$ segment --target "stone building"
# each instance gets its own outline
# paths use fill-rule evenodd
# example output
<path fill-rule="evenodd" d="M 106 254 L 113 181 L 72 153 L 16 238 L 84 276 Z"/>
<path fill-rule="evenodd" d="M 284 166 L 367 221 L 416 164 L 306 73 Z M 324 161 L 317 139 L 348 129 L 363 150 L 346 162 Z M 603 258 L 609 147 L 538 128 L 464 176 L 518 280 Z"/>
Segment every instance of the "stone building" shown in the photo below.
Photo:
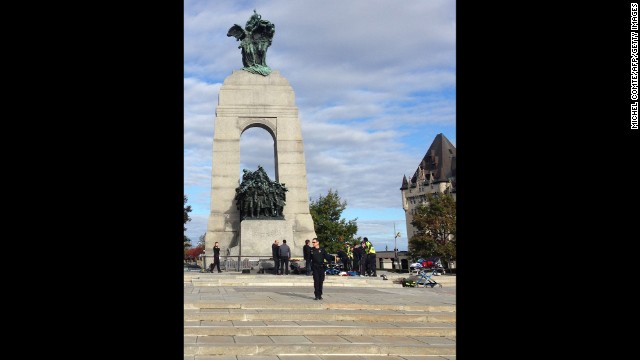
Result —
<path fill-rule="evenodd" d="M 376 258 L 377 262 L 376 267 L 377 269 L 392 270 L 408 270 L 411 262 L 407 254 L 407 251 L 397 251 L 398 260 L 397 258 L 398 263 L 395 263 L 394 259 L 395 255 L 394 251 L 376 251 Z"/>
<path fill-rule="evenodd" d="M 411 239 L 417 230 L 411 223 L 417 207 L 421 204 L 427 202 L 427 195 L 434 193 L 451 193 L 455 200 L 456 192 L 456 149 L 444 135 L 440 133 L 434 139 L 410 180 L 403 176 L 402 185 L 400 189 L 402 194 L 402 205 L 405 212 L 405 216 L 407 232 L 407 239 Z"/>

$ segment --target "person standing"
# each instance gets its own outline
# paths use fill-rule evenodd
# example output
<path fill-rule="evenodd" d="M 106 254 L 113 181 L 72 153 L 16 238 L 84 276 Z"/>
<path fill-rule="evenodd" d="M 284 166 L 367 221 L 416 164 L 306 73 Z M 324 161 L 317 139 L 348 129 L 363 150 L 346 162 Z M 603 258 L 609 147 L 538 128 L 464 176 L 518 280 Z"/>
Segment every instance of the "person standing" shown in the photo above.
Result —
<path fill-rule="evenodd" d="M 272 245 L 272 255 L 274 262 L 274 275 L 278 275 L 279 271 L 278 270 L 280 265 L 279 252 L 279 241 L 277 240 L 276 239 Z"/>
<path fill-rule="evenodd" d="M 314 285 L 314 290 L 315 300 L 322 300 L 323 287 L 323 283 L 325 278 L 325 273 L 324 260 L 332 261 L 332 256 L 326 252 L 325 248 L 320 248 L 319 242 L 317 238 L 312 238 L 312 246 L 310 254 L 311 258 L 311 263 L 313 275 Z"/>
<path fill-rule="evenodd" d="M 358 275 L 362 275 L 364 274 L 363 267 L 364 259 L 363 261 L 364 253 L 363 248 L 361 244 L 357 244 L 354 246 L 353 253 L 353 262 L 354 270 L 358 272 Z"/>
<path fill-rule="evenodd" d="M 217 242 L 216 241 L 213 248 L 214 260 L 213 264 L 211 264 L 211 272 L 213 273 L 215 267 L 217 267 L 218 273 L 221 273 L 220 266 L 220 250 L 219 243 Z"/>
<path fill-rule="evenodd" d="M 361 244 L 362 252 L 363 256 L 362 254 L 361 266 L 362 270 L 361 275 L 364 276 L 368 276 L 367 272 L 369 268 L 368 261 L 369 260 L 366 245 L 366 241 L 362 240 Z"/>
<path fill-rule="evenodd" d="M 353 256 L 352 247 L 350 244 L 346 244 L 347 262 L 347 269 L 344 271 L 352 271 L 353 269 Z"/>
<path fill-rule="evenodd" d="M 310 254 L 311 248 L 309 239 L 307 239 L 306 241 L 305 239 L 305 244 L 303 247 L 303 255 L 305 262 L 305 276 L 309 276 L 311 272 L 311 258 Z"/>
<path fill-rule="evenodd" d="M 286 243 L 286 239 L 283 239 L 283 243 L 282 244 L 279 248 L 279 253 L 281 265 L 280 274 L 283 275 L 289 275 L 289 260 L 291 256 L 290 248 L 289 247 Z"/>
<path fill-rule="evenodd" d="M 367 258 L 366 263 L 368 268 L 366 269 L 368 276 L 372 276 L 377 277 L 376 268 L 376 253 L 375 249 L 367 237 L 363 237 L 365 251 Z"/>
<path fill-rule="evenodd" d="M 348 258 L 347 254 L 344 250 L 340 249 L 337 251 L 337 255 L 340 260 L 342 264 L 342 271 L 348 271 L 347 264 Z"/>

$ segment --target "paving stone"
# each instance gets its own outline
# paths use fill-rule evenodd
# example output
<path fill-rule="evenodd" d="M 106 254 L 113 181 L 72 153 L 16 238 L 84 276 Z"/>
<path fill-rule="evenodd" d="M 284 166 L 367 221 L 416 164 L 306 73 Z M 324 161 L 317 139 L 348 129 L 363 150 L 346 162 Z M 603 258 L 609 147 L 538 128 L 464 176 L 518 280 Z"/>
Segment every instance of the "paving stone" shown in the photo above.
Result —
<path fill-rule="evenodd" d="M 266 324 L 262 321 L 231 321 L 234 327 L 247 327 L 262 326 L 266 326 Z"/>
<path fill-rule="evenodd" d="M 275 343 L 286 344 L 294 344 L 311 343 L 311 341 L 304 336 L 270 336 L 271 340 Z"/>
<path fill-rule="evenodd" d="M 233 338 L 235 339 L 235 343 L 240 344 L 273 344 L 273 342 L 269 336 L 234 336 Z"/>
<path fill-rule="evenodd" d="M 455 345 L 456 341 L 455 340 L 444 337 L 430 337 L 412 336 L 413 339 L 420 341 L 427 344 L 438 344 Z"/>
<path fill-rule="evenodd" d="M 201 321 L 200 324 L 200 326 L 204 326 L 223 327 L 231 327 L 233 326 L 233 322 L 231 321 Z M 186 326 L 186 321 L 185 324 Z"/>
<path fill-rule="evenodd" d="M 198 336 L 197 339 L 197 343 L 212 344 L 228 344 L 235 343 L 234 338 L 233 336 Z"/>
<path fill-rule="evenodd" d="M 313 343 L 349 343 L 349 341 L 343 338 L 343 337 L 331 335 L 309 335 L 305 337 L 310 340 Z"/>

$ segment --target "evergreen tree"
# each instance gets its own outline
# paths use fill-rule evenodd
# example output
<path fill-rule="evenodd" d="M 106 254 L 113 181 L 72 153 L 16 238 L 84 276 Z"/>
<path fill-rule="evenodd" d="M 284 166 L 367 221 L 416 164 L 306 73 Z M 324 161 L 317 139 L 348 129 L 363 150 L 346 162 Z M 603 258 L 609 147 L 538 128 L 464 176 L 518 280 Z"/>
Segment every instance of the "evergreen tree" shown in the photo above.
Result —
<path fill-rule="evenodd" d="M 354 244 L 357 240 L 354 237 L 357 232 L 357 226 L 356 219 L 350 220 L 341 219 L 341 215 L 347 205 L 347 201 L 341 201 L 337 191 L 333 192 L 331 188 L 326 196 L 321 196 L 315 201 L 311 201 L 310 206 L 310 211 L 314 224 L 316 234 L 322 246 L 330 253 L 336 253 L 338 249 L 344 250 L 344 243 Z"/>

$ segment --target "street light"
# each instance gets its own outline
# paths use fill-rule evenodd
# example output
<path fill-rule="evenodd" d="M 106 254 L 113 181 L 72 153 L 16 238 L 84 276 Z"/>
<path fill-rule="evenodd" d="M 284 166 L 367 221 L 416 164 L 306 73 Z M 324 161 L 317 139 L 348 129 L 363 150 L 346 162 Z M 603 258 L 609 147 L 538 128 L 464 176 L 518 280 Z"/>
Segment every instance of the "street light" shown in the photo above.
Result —
<path fill-rule="evenodd" d="M 206 271 L 207 267 L 206 266 L 206 249 L 204 249 L 202 253 L 200 255 L 203 260 L 203 271 Z"/>
<path fill-rule="evenodd" d="M 395 226 L 395 222 L 394 224 L 394 231 L 395 235 L 394 240 L 394 257 L 396 265 L 396 269 L 400 270 L 399 262 L 398 257 L 397 238 L 401 236 L 400 232 L 396 232 Z"/>

